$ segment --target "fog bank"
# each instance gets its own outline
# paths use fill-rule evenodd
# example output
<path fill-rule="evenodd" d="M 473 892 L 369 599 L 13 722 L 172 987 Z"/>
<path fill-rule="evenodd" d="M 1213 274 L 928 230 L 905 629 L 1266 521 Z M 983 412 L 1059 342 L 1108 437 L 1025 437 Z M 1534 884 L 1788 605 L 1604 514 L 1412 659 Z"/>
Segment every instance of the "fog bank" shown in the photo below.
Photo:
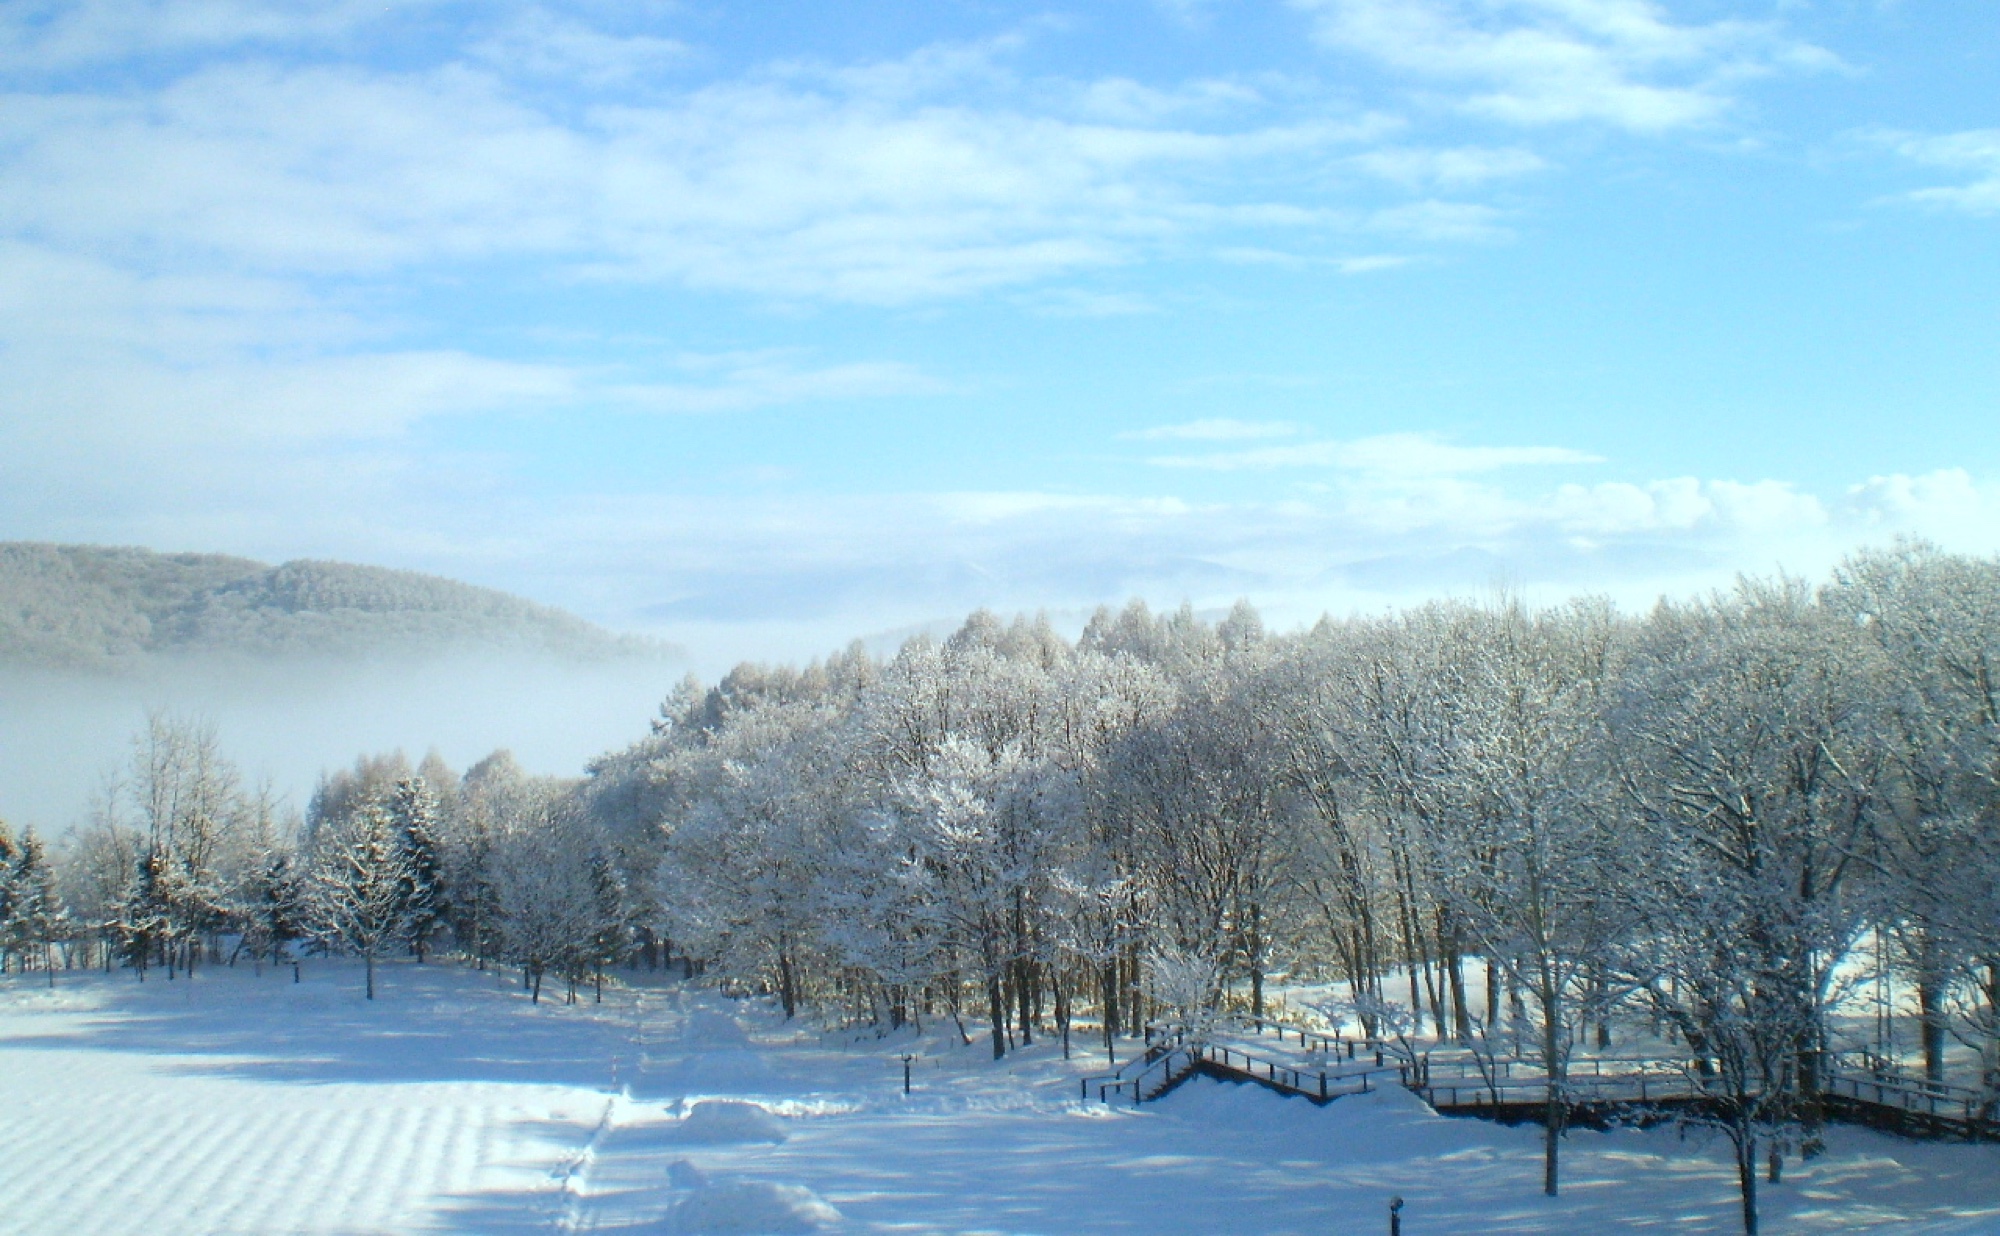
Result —
<path fill-rule="evenodd" d="M 456 770 L 504 746 L 531 772 L 575 776 L 592 757 L 638 739 L 685 666 L 656 659 L 579 664 L 528 654 L 464 654 L 421 660 L 279 662 L 224 657 L 158 662 L 140 674 L 119 677 L 0 667 L 0 819 L 59 835 L 83 815 L 93 793 L 129 762 L 132 738 L 154 708 L 207 718 L 217 725 L 222 748 L 252 786 L 263 780 L 302 811 L 322 771 L 347 764 L 358 754 L 402 748 L 414 761 L 434 746 Z"/>

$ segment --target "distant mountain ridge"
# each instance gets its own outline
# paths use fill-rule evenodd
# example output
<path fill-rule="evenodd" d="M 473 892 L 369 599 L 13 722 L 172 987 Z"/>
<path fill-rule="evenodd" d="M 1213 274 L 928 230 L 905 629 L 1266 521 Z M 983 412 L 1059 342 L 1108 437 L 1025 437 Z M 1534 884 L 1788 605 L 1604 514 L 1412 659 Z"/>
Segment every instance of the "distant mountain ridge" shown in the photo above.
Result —
<path fill-rule="evenodd" d="M 561 610 L 498 591 L 425 574 L 342 562 L 298 560 L 276 566 L 238 557 L 195 553 L 161 554 L 146 549 L 28 542 L 0 542 L 0 664 L 113 670 L 163 657 L 225 653 L 262 658 L 335 657 L 382 653 L 433 654 L 468 648 L 528 651 L 574 660 L 668 659 L 679 651 L 659 641 L 613 633 Z"/>

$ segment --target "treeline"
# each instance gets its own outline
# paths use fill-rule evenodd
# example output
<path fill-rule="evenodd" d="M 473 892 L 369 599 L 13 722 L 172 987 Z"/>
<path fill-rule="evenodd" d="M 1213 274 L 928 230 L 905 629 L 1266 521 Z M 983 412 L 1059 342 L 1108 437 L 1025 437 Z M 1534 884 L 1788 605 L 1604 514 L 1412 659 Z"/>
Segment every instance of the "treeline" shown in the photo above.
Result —
<path fill-rule="evenodd" d="M 1246 604 L 1212 627 L 1188 613 L 1100 612 L 1073 645 L 1039 621 L 977 614 L 943 643 L 916 638 L 884 664 L 857 650 L 805 669 L 740 667 L 711 690 L 684 689 L 648 739 L 594 768 L 589 790 L 600 819 L 658 831 L 660 910 L 680 944 L 794 1010 L 807 1004 L 886 1022 L 977 1014 L 996 1054 L 1089 1014 L 1107 1036 L 1134 1028 L 1171 987 L 1176 1004 L 1261 1003 L 1270 977 L 1342 979 L 1369 1034 L 1413 1031 L 1538 1057 L 1561 1087 L 1573 1050 L 1630 1010 L 1685 1042 L 1736 1145 L 1749 1208 L 1762 1144 L 1816 1146 L 1832 1011 L 1866 972 L 1863 939 L 1920 999 L 1925 1072 L 1940 1080 L 1951 1034 L 1978 1047 L 1989 1092 L 2000 1085 L 2000 706 L 2000 565 L 1912 544 L 1851 558 L 1823 588 L 1778 578 L 1628 618 L 1605 604 L 1444 603 L 1272 637 Z M 1550 1102 L 1547 1188 L 1555 1190 L 1561 1102 Z M 1486 1001 L 1468 999 L 1467 966 L 1485 969 Z"/>
<path fill-rule="evenodd" d="M 1736 1146 L 1749 1215 L 1760 1146 L 1815 1145 L 1833 1011 L 1858 983 L 1885 969 L 1917 993 L 1925 1074 L 1940 1081 L 1953 1035 L 1979 1050 L 1989 1093 L 2000 1089 L 2000 564 L 1909 544 L 1852 557 L 1821 587 L 1782 577 L 1630 617 L 1603 603 L 1444 602 L 1272 636 L 1246 604 L 1213 625 L 1181 612 L 1101 611 L 1073 643 L 1041 620 L 976 614 L 944 642 L 918 637 L 885 662 L 858 648 L 804 668 L 741 665 L 717 684 L 683 683 L 647 736 L 571 781 L 529 778 L 497 756 L 460 776 L 375 758 L 327 780 L 293 837 L 262 797 L 242 791 L 203 733 L 156 722 L 113 809 L 78 834 L 62 868 L 68 935 L 134 967 L 189 965 L 218 938 L 263 957 L 302 937 L 364 956 L 444 947 L 578 985 L 618 960 L 672 950 L 783 1005 L 891 1027 L 935 1018 L 988 1035 L 994 1055 L 1087 1020 L 1108 1046 L 1169 1004 L 1191 1014 L 1234 1000 L 1260 1011 L 1272 978 L 1338 980 L 1369 1035 L 1423 1035 L 1539 1058 L 1552 1076 L 1547 1186 L 1555 1189 L 1561 1081 L 1579 1044 L 1607 1041 L 1616 1015 L 1640 1016 L 1684 1041 Z"/>
<path fill-rule="evenodd" d="M 268 793 L 249 791 L 221 752 L 212 726 L 156 715 L 136 742 L 133 763 L 107 790 L 91 819 L 71 836 L 61 866 L 59 909 L 3 938 L 34 935 L 14 952 L 30 964 L 58 966 L 124 965 L 144 979 L 150 971 L 191 978 L 200 964 L 285 963 L 319 952 L 363 957 L 368 998 L 375 997 L 375 961 L 447 948 L 475 964 L 519 965 L 530 997 L 539 1001 L 546 976 L 561 978 L 568 1001 L 612 964 L 638 952 L 659 964 L 649 877 L 635 884 L 628 873 L 648 868 L 646 858 L 619 855 L 588 815 L 575 780 L 528 776 L 502 751 L 457 776 L 433 754 L 413 769 L 401 754 L 365 758 L 323 779 L 303 818 L 280 811 Z"/>

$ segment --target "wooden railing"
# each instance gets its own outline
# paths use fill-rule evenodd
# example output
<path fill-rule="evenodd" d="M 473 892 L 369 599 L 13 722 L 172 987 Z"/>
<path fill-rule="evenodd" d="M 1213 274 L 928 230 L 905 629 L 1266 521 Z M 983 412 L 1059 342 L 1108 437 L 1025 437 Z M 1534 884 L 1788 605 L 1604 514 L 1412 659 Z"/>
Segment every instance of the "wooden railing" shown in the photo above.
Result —
<path fill-rule="evenodd" d="M 1440 1111 L 1466 1113 L 1511 1111 L 1548 1102 L 1550 1080 L 1536 1061 L 1521 1058 L 1435 1059 L 1428 1054 L 1395 1059 L 1396 1046 L 1378 1040 L 1345 1038 L 1260 1019 L 1242 1018 L 1231 1023 L 1241 1029 L 1292 1037 L 1330 1058 L 1327 1066 L 1315 1067 L 1277 1060 L 1224 1043 L 1192 1042 L 1186 1029 L 1149 1027 L 1146 1051 L 1114 1073 L 1081 1079 L 1082 1097 L 1139 1104 L 1158 1098 L 1197 1072 L 1228 1080 L 1247 1081 L 1322 1104 L 1387 1084 L 1390 1076 Z M 1822 1085 L 1823 1095 L 1876 1122 L 1976 1138 L 2000 1138 L 2000 1111 L 1989 1096 L 1967 1088 L 1926 1083 L 1892 1074 L 1829 1067 Z M 1571 1061 L 1560 1087 L 1564 1103 L 1573 1106 L 1649 1106 L 1697 1103 L 1713 1095 L 1698 1060 L 1629 1056 L 1580 1058 Z"/>
<path fill-rule="evenodd" d="M 1288 1094 L 1297 1094 L 1322 1103 L 1350 1094 L 1367 1093 L 1380 1083 L 1372 1080 L 1393 1074 L 1397 1084 L 1408 1085 L 1411 1080 L 1410 1065 L 1398 1063 L 1369 1064 L 1366 1060 L 1350 1068 L 1304 1068 L 1264 1058 L 1226 1045 L 1205 1044 L 1189 1049 L 1195 1056 L 1194 1067 L 1223 1077 L 1251 1081 Z"/>
<path fill-rule="evenodd" d="M 1961 1130 L 1974 1137 L 2000 1138 L 2000 1106 L 1989 1096 L 1973 1089 L 1905 1078 L 1891 1074 L 1863 1074 L 1840 1070 L 1829 1073 L 1822 1090 L 1829 1098 L 1846 1101 L 1884 1113 L 1897 1113 L 1919 1117 L 1937 1125 Z"/>
<path fill-rule="evenodd" d="M 1410 1065 L 1398 1062 L 1373 1063 L 1364 1052 L 1354 1066 L 1344 1068 L 1337 1062 L 1328 1067 L 1307 1068 L 1261 1056 L 1224 1044 L 1187 1042 L 1186 1030 L 1159 1031 L 1145 1053 L 1115 1073 L 1083 1078 L 1080 1084 L 1082 1098 L 1108 1102 L 1128 1099 L 1136 1105 L 1158 1097 L 1196 1071 L 1231 1080 L 1250 1081 L 1287 1094 L 1299 1094 L 1321 1104 L 1347 1094 L 1364 1093 L 1382 1084 L 1383 1075 L 1394 1075 L 1397 1085 L 1410 1083 Z"/>
<path fill-rule="evenodd" d="M 1181 1047 L 1187 1033 L 1184 1029 L 1147 1027 L 1147 1044 L 1142 1053 L 1111 1073 L 1082 1078 L 1080 1084 L 1083 1098 L 1088 1099 L 1094 1096 L 1101 1101 L 1111 1101 L 1113 1097 L 1130 1094 L 1136 1104 L 1164 1092 L 1163 1088 L 1147 1095 L 1140 1081 L 1169 1071 L 1170 1059 Z"/>
<path fill-rule="evenodd" d="M 1549 1079 L 1538 1063 L 1514 1058 L 1491 1058 L 1483 1060 L 1437 1060 L 1427 1055 L 1419 1059 L 1414 1089 L 1440 1110 L 1471 1106 L 1535 1103 L 1547 1101 Z M 1568 1101 L 1584 1103 L 1627 1102 L 1641 1103 L 1694 1098 L 1701 1093 L 1690 1062 L 1649 1057 L 1595 1057 L 1571 1060 L 1561 1087 Z"/>
<path fill-rule="evenodd" d="M 1271 1033 L 1282 1043 L 1289 1038 L 1297 1040 L 1303 1048 L 1319 1051 L 1329 1057 L 1355 1060 L 1373 1054 L 1379 1067 L 1386 1067 L 1386 1058 L 1401 1051 L 1401 1046 L 1390 1040 L 1365 1036 L 1347 1036 L 1337 1030 L 1330 1033 L 1314 1030 L 1269 1017 L 1245 1015 L 1228 1015 L 1222 1023 L 1236 1029 L 1258 1034 Z"/>

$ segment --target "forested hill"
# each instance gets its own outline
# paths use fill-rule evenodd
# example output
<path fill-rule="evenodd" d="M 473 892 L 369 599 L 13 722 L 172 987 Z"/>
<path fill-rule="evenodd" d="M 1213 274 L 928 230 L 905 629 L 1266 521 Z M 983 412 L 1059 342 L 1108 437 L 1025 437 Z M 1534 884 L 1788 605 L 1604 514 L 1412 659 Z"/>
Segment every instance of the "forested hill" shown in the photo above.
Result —
<path fill-rule="evenodd" d="M 587 661 L 673 656 L 673 647 L 641 638 L 617 635 L 562 611 L 494 590 L 418 573 L 338 562 L 302 560 L 276 566 L 217 554 L 162 554 L 142 549 L 0 541 L 0 664 L 107 669 L 139 665 L 158 657 L 219 654 L 268 658 L 361 656 L 380 653 L 433 654 L 468 648 L 503 648 Z"/>

